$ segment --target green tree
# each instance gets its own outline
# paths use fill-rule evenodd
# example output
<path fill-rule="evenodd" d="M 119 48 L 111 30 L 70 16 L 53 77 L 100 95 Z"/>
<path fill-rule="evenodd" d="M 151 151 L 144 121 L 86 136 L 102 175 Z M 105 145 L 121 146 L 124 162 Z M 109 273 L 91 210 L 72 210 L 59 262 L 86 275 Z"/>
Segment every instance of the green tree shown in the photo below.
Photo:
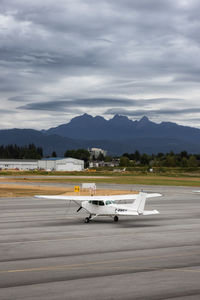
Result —
<path fill-rule="evenodd" d="M 188 158 L 189 156 L 187 152 L 188 151 L 182 151 L 180 154 L 181 158 Z"/>
<path fill-rule="evenodd" d="M 174 155 L 168 154 L 170 155 L 167 155 L 165 160 L 164 165 L 168 167 L 176 167 L 177 165 L 176 157 Z"/>
<path fill-rule="evenodd" d="M 68 150 L 64 153 L 64 157 L 69 157 L 76 158 L 76 150 Z"/>
<path fill-rule="evenodd" d="M 140 159 L 142 165 L 149 165 L 150 157 L 146 154 L 145 153 L 143 154 L 142 155 Z"/>
<path fill-rule="evenodd" d="M 33 144 L 31 144 L 27 146 L 17 146 L 16 144 L 14 145 L 0 146 L 0 158 L 15 159 L 24 159 L 22 158 L 31 159 L 39 159 L 43 157 L 43 151 L 41 147 L 38 147 L 38 148 Z"/>
<path fill-rule="evenodd" d="M 198 166 L 198 162 L 195 156 L 193 155 L 191 155 L 188 160 L 188 167 L 197 167 Z"/>
<path fill-rule="evenodd" d="M 186 157 L 182 157 L 181 161 L 180 162 L 180 166 L 183 167 L 187 167 L 188 165 L 188 159 Z"/>
<path fill-rule="evenodd" d="M 55 151 L 53 151 L 51 156 L 53 157 L 57 157 L 57 155 Z"/>
<path fill-rule="evenodd" d="M 136 161 L 140 161 L 141 157 L 141 156 L 138 150 L 136 150 L 134 154 L 133 160 L 134 159 Z"/>
<path fill-rule="evenodd" d="M 121 156 L 120 159 L 119 165 L 122 167 L 128 167 L 130 162 L 129 158 L 125 156 Z"/>
<path fill-rule="evenodd" d="M 110 156 L 105 156 L 105 157 L 104 161 L 107 162 L 111 162 L 112 161 L 112 157 Z"/>
<path fill-rule="evenodd" d="M 98 161 L 104 161 L 105 159 L 104 155 L 101 153 L 100 153 L 97 158 Z"/>

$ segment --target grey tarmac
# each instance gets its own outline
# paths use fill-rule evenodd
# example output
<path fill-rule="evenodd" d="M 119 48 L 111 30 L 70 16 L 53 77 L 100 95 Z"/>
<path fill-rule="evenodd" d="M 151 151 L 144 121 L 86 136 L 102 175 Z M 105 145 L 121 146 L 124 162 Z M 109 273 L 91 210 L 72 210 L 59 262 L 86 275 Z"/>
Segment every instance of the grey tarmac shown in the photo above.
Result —
<path fill-rule="evenodd" d="M 200 194 L 193 192 L 198 188 L 128 185 L 100 184 L 97 188 L 106 188 L 130 190 L 140 190 L 163 193 L 163 197 L 148 200 L 146 208 L 159 210 L 161 215 L 121 218 L 117 224 L 110 218 L 97 218 L 88 224 L 84 223 L 85 214 L 82 210 L 76 215 L 77 206 L 67 205 L 64 201 L 37 199 L 32 197 L 18 198 L 0 198 L 0 299 L 96 299 L 200 299 Z"/>

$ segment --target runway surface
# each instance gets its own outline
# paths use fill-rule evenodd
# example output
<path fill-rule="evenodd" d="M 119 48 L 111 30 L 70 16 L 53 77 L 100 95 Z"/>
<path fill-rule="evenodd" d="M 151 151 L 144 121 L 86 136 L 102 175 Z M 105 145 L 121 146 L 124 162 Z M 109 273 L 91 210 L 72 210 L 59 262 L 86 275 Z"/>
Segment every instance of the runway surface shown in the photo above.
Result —
<path fill-rule="evenodd" d="M 161 192 L 164 197 L 149 199 L 145 208 L 160 210 L 160 215 L 129 218 L 122 217 L 117 224 L 110 218 L 98 218 L 88 224 L 83 223 L 85 215 L 82 211 L 78 214 L 74 213 L 77 208 L 68 206 L 62 201 L 34 199 L 30 197 L 24 198 L 0 198 L 0 299 L 106 299 L 200 299 L 200 195 L 193 192 L 195 188 L 173 187 L 145 186 L 143 190 L 151 192 Z M 103 188 L 108 187 L 124 189 L 141 189 L 141 186 L 100 185 Z"/>

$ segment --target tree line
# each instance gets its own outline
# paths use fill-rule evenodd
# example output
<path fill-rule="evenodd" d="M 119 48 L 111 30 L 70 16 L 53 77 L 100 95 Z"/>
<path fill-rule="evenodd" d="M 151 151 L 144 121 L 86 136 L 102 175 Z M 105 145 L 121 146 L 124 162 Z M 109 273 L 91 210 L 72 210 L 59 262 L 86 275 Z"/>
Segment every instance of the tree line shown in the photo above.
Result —
<path fill-rule="evenodd" d="M 163 154 L 165 153 L 151 154 L 151 155 L 143 153 L 144 154 L 140 154 L 139 151 L 135 151 L 135 153 L 130 154 L 128 153 L 124 153 L 120 158 L 120 166 L 129 167 L 133 167 L 138 165 L 154 167 L 196 167 L 200 166 L 200 154 L 190 154 L 186 152 L 188 151 L 183 151 L 179 153 L 175 153 L 172 151 L 168 153 Z"/>
<path fill-rule="evenodd" d="M 118 160 L 121 167 L 149 166 L 150 167 L 196 167 L 200 166 L 200 154 L 189 154 L 186 150 L 179 153 L 175 153 L 172 151 L 168 153 L 164 153 L 152 154 L 150 155 L 145 153 L 141 153 L 137 150 L 133 153 L 125 153 L 119 157 L 105 156 L 105 158 L 101 152 L 99 157 L 95 158 L 90 156 L 90 152 L 84 149 L 79 149 L 77 150 L 69 150 L 65 152 L 64 157 L 70 157 L 84 160 L 86 164 L 90 161 L 95 161 L 93 160 L 99 161 L 110 162 Z"/>
<path fill-rule="evenodd" d="M 28 146 L 20 146 L 14 145 L 0 146 L 0 158 L 3 159 L 41 159 L 43 156 L 43 150 L 41 147 L 37 147 L 33 144 L 29 144 Z"/>
<path fill-rule="evenodd" d="M 168 153 L 164 153 L 152 154 L 141 153 L 137 150 L 133 153 L 125 153 L 119 157 L 105 156 L 105 158 L 101 152 L 98 158 L 91 157 L 90 152 L 85 149 L 79 149 L 75 150 L 68 150 L 64 153 L 64 157 L 69 157 L 84 160 L 86 166 L 91 161 L 95 160 L 99 161 L 110 162 L 118 160 L 121 167 L 149 166 L 150 167 L 196 167 L 200 166 L 200 154 L 189 154 L 186 150 L 179 153 L 175 153 L 172 151 Z M 33 144 L 30 144 L 27 146 L 9 145 L 5 146 L 0 146 L 0 159 L 39 159 L 43 158 L 43 150 L 41 147 L 37 147 Z M 56 151 L 53 151 L 51 155 L 53 157 L 57 157 Z"/>

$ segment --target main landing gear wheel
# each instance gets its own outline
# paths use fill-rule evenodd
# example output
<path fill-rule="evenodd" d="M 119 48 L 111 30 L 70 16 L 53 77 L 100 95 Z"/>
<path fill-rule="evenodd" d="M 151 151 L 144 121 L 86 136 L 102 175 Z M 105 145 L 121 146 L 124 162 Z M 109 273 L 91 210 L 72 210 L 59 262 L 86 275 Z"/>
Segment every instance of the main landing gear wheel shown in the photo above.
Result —
<path fill-rule="evenodd" d="M 90 222 L 90 218 L 88 217 L 85 218 L 85 223 L 89 223 Z"/>
<path fill-rule="evenodd" d="M 118 216 L 115 216 L 114 218 L 114 222 L 118 222 L 118 218 L 119 220 Z"/>

